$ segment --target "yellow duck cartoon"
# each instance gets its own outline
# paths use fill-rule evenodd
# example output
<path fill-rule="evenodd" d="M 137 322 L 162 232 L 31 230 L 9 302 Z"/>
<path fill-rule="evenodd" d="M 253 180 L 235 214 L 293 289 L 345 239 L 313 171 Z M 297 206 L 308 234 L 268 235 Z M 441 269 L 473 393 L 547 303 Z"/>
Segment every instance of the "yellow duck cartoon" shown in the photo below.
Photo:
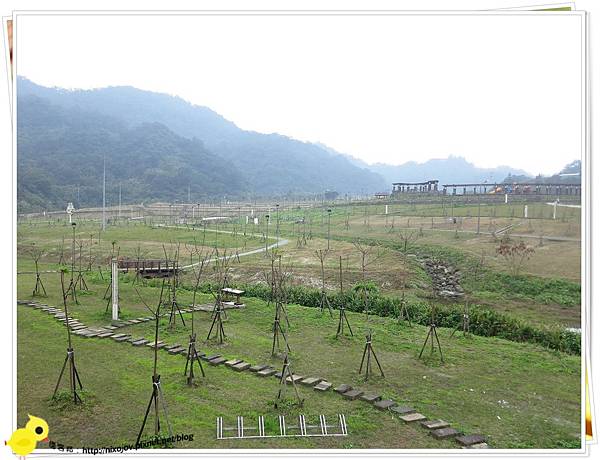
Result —
<path fill-rule="evenodd" d="M 12 435 L 9 441 L 5 441 L 5 445 L 10 446 L 14 454 L 23 459 L 35 449 L 38 441 L 47 441 L 48 439 L 49 428 L 47 423 L 44 419 L 37 417 L 28 414 L 29 420 L 24 428 L 17 429 Z"/>

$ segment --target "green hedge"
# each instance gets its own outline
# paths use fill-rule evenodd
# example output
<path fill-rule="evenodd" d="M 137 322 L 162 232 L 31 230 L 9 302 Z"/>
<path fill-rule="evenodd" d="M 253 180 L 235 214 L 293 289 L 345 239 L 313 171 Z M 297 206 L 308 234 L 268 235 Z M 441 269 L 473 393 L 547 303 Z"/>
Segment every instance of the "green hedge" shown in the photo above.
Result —
<path fill-rule="evenodd" d="M 470 307 L 470 329 L 473 334 L 481 336 L 498 337 L 514 341 L 538 344 L 551 349 L 573 354 L 580 354 L 581 338 L 580 334 L 559 328 L 539 328 L 508 315 L 474 305 Z M 370 313 L 379 316 L 395 316 L 400 306 L 400 298 L 382 295 L 377 293 L 369 295 Z M 320 304 L 320 290 L 307 288 L 303 286 L 293 286 L 287 290 L 287 302 L 304 306 L 318 308 Z M 462 306 L 437 306 L 436 324 L 442 327 L 454 328 L 462 324 Z M 333 307 L 339 307 L 343 302 L 347 310 L 358 312 L 364 311 L 362 300 L 359 293 L 347 292 L 343 297 L 338 293 L 327 293 L 328 299 Z M 418 324 L 425 325 L 429 324 L 431 312 L 429 305 L 424 302 L 412 302 L 407 305 L 412 321 Z M 259 298 L 263 300 L 270 300 L 271 295 L 270 288 L 263 284 L 242 284 L 235 287 L 245 290 L 247 296 Z M 199 288 L 203 292 L 209 292 L 214 287 L 209 284 L 204 284 Z"/>

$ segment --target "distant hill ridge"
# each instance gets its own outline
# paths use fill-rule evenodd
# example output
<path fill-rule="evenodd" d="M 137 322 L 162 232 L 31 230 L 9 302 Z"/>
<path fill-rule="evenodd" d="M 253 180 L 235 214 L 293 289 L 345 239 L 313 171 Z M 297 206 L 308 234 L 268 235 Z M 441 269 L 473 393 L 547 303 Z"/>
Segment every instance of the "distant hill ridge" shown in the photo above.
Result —
<path fill-rule="evenodd" d="M 421 163 L 409 162 L 399 166 L 380 164 L 370 165 L 321 144 L 304 142 L 279 134 L 265 134 L 243 130 L 209 108 L 191 104 L 181 98 L 126 86 L 86 90 L 70 90 L 40 86 L 23 77 L 18 77 L 18 202 L 20 210 L 64 208 L 69 200 L 77 206 L 98 206 L 101 202 L 102 157 L 107 156 L 107 201 L 114 204 L 120 184 L 124 202 L 138 202 L 144 200 L 187 201 L 189 187 L 191 200 L 232 199 L 259 197 L 312 196 L 334 189 L 341 195 L 368 194 L 391 189 L 391 182 L 416 181 L 433 178 L 443 181 L 502 181 L 508 174 L 521 175 L 523 171 L 507 167 L 488 169 L 477 168 L 459 156 Z"/>

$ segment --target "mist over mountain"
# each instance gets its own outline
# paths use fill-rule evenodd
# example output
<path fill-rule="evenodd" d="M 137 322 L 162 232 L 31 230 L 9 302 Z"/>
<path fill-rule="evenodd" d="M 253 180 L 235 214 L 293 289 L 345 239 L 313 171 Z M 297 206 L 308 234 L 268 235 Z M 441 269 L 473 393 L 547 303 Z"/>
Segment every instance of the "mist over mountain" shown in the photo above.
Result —
<path fill-rule="evenodd" d="M 501 182 L 507 177 L 528 177 L 526 172 L 506 166 L 479 168 L 458 156 L 418 163 L 413 160 L 400 165 L 371 164 L 319 143 L 302 142 L 280 134 L 265 134 L 243 130 L 209 108 L 191 104 L 178 97 L 127 87 L 113 87 L 91 90 L 72 90 L 44 87 L 18 76 L 17 162 L 19 211 L 63 208 L 72 200 L 76 207 L 101 205 L 102 200 L 102 161 L 106 157 L 107 177 L 107 204 L 116 204 L 120 185 L 124 203 L 147 201 L 187 201 L 189 192 L 191 201 L 222 199 L 246 199 L 288 196 L 305 197 L 320 195 L 326 190 L 334 190 L 342 196 L 390 190 L 393 181 L 415 182 L 438 178 L 441 183 L 466 182 Z"/>
<path fill-rule="evenodd" d="M 247 185 L 241 173 L 221 158 L 208 151 L 200 141 L 179 136 L 160 123 L 145 123 L 129 128 L 119 119 L 73 107 L 67 109 L 35 96 L 19 95 L 17 121 L 17 191 L 19 212 L 44 209 L 64 209 L 68 201 L 73 201 L 77 207 L 101 205 L 102 201 L 102 181 L 104 158 L 107 172 L 107 205 L 118 204 L 118 187 L 127 203 L 147 200 L 171 201 L 182 198 L 182 189 L 187 197 L 188 188 L 197 197 L 223 196 L 243 193 Z"/>
<path fill-rule="evenodd" d="M 528 175 L 525 171 L 507 166 L 500 166 L 493 168 L 480 168 L 469 162 L 465 158 L 458 156 L 450 156 L 446 158 L 428 160 L 422 163 L 411 161 L 398 165 L 392 165 L 384 163 L 369 164 L 360 159 L 347 154 L 337 152 L 333 149 L 323 144 L 318 144 L 323 148 L 334 154 L 342 155 L 355 166 L 368 169 L 383 176 L 386 181 L 386 186 L 383 190 L 389 190 L 393 182 L 420 182 L 428 180 L 437 179 L 442 183 L 463 183 L 488 181 L 489 182 L 501 182 L 509 175 Z"/>
<path fill-rule="evenodd" d="M 42 87 L 22 77 L 17 80 L 19 97 L 34 95 L 60 107 L 64 110 L 89 111 L 119 120 L 128 130 L 145 123 L 160 123 L 176 135 L 201 142 L 206 150 L 227 162 L 233 173 L 242 171 L 246 186 L 242 190 L 232 189 L 226 194 L 232 198 L 237 197 L 297 195 L 312 195 L 321 193 L 325 190 L 335 190 L 341 194 L 372 193 L 386 186 L 383 178 L 374 172 L 354 165 L 342 156 L 329 154 L 317 145 L 300 141 L 278 134 L 265 134 L 242 130 L 209 108 L 193 105 L 177 97 L 141 90 L 131 87 L 112 87 L 93 90 L 70 90 Z M 179 199 L 187 197 L 187 182 L 179 184 L 182 191 Z M 195 172 L 191 168 L 192 180 Z"/>

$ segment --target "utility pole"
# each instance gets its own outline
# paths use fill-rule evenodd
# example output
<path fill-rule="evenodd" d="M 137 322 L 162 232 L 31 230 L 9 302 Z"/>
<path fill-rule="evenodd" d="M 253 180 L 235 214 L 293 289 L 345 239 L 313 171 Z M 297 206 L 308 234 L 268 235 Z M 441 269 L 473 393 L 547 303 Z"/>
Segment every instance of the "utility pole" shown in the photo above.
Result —
<path fill-rule="evenodd" d="M 479 196 L 478 205 L 478 210 L 477 227 L 477 234 L 480 234 L 480 225 L 481 207 L 481 199 Z"/>
<path fill-rule="evenodd" d="M 276 206 L 276 239 L 277 237 L 276 244 L 277 249 L 279 245 L 279 223 L 280 225 L 279 218 L 279 205 L 278 203 L 274 206 Z"/>
<path fill-rule="evenodd" d="M 328 217 L 328 221 L 327 240 L 327 250 L 330 250 L 330 224 L 331 212 L 332 212 L 331 208 L 329 208 L 327 209 Z"/>
<path fill-rule="evenodd" d="M 106 166 L 105 155 L 104 153 L 103 160 L 103 196 L 102 217 L 102 231 L 106 231 L 106 218 L 105 214 L 106 200 Z"/>

